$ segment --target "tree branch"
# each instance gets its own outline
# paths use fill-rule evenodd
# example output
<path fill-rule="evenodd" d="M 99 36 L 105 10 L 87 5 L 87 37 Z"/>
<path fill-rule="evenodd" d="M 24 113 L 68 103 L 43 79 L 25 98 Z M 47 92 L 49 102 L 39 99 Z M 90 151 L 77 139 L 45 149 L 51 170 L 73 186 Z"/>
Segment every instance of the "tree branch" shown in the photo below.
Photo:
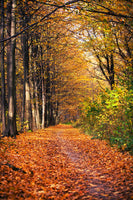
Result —
<path fill-rule="evenodd" d="M 112 11 L 107 12 L 103 11 L 95 10 L 91 9 L 87 9 L 89 10 L 85 10 L 89 12 L 103 14 L 117 17 L 126 18 L 126 19 L 129 18 L 133 19 L 133 16 L 124 15 L 119 13 L 117 14 Z"/>
<path fill-rule="evenodd" d="M 71 0 L 73 1 L 69 1 L 62 5 L 54 5 L 57 7 L 49 13 L 43 17 L 38 21 L 28 26 L 21 31 L 10 37 L 6 38 L 2 40 L 0 40 L 0 43 L 10 40 L 13 38 L 14 38 L 20 35 L 28 29 L 33 27 L 40 23 L 41 22 L 45 19 L 47 18 L 54 13 L 59 9 L 64 8 L 69 5 L 80 1 L 81 0 Z"/>
<path fill-rule="evenodd" d="M 0 40 L 0 43 L 10 40 L 13 38 L 14 38 L 20 35 L 28 29 L 33 27 L 40 23 L 41 22 L 45 19 L 47 18 L 54 13 L 59 9 L 67 7 L 69 5 L 74 4 L 72 3 L 83 2 L 87 2 L 83 0 L 72 0 L 70 1 L 69 1 L 62 5 L 50 5 L 56 7 L 56 8 L 49 13 L 43 17 L 38 21 L 28 26 L 21 31 L 10 37 L 6 38 L 2 40 Z M 124 15 L 119 13 L 120 14 L 117 14 L 110 10 L 111 11 L 107 12 L 91 9 L 90 11 L 89 9 L 85 11 L 96 13 L 108 15 L 113 16 L 126 18 L 130 18 L 133 19 L 133 16 Z M 87 3 L 89 3 L 88 0 Z"/>
<path fill-rule="evenodd" d="M 28 29 L 33 27 L 40 23 L 42 21 L 46 18 L 47 18 L 52 14 L 55 12 L 57 12 L 55 11 L 59 9 L 57 8 L 55 8 L 55 9 L 46 15 L 42 18 L 40 18 L 42 19 L 28 26 L 21 31 L 10 37 L 3 39 L 5 40 L 0 40 L 0 43 L 10 40 L 13 38 L 14 38 L 20 35 Z"/>

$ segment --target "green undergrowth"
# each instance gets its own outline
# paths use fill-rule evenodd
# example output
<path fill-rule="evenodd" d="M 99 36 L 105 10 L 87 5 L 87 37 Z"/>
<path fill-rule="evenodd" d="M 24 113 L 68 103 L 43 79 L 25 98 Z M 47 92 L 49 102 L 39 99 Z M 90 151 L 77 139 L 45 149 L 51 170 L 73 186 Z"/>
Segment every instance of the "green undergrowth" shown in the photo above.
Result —
<path fill-rule="evenodd" d="M 84 102 L 82 105 L 81 110 L 81 117 L 79 121 L 77 122 L 76 126 L 79 125 L 84 131 L 86 133 L 92 136 L 92 139 L 96 138 L 103 139 L 107 140 L 110 144 L 112 146 L 117 146 L 119 150 L 124 151 L 129 151 L 132 155 L 133 153 L 133 90 L 131 89 L 126 89 L 122 87 L 118 87 L 111 91 L 110 90 L 106 90 L 106 91 L 99 94 L 98 98 L 94 101 L 89 100 Z"/>

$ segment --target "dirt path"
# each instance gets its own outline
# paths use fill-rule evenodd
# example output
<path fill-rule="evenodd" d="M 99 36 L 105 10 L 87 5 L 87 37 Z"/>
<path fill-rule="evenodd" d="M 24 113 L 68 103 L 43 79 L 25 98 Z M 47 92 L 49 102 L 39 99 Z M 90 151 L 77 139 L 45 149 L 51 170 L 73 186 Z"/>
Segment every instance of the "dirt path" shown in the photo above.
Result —
<path fill-rule="evenodd" d="M 44 130 L 40 130 L 33 133 L 27 133 L 18 136 L 16 140 L 10 139 L 3 139 L 1 149 L 1 157 L 0 161 L 1 165 L 0 172 L 0 199 L 20 199 L 51 199 L 55 200 L 76 199 L 90 199 L 94 200 L 105 199 L 117 200 L 121 199 L 124 200 L 133 199 L 133 157 L 127 154 L 123 154 L 112 148 L 104 141 L 96 140 L 92 140 L 89 136 L 79 133 L 78 129 L 75 129 L 70 126 L 64 125 L 59 125 L 55 127 L 50 127 Z"/>
<path fill-rule="evenodd" d="M 119 164 L 122 160 L 122 155 L 115 151 L 117 150 L 112 149 L 103 141 L 95 140 L 91 140 L 89 136 L 83 135 L 79 135 L 79 132 L 76 130 L 72 132 L 70 125 L 70 130 L 62 129 L 56 130 L 58 141 L 59 146 L 60 145 L 61 149 L 61 153 L 65 154 L 68 158 L 69 165 L 72 165 L 79 179 L 83 180 L 82 185 L 86 186 L 84 190 L 86 194 L 83 198 L 88 199 L 86 198 L 99 199 L 129 199 L 133 196 L 132 189 L 129 191 L 124 190 L 124 185 L 121 181 L 124 177 L 117 176 L 118 172 L 115 173 L 114 170 L 123 170 L 119 168 Z M 112 166 L 112 174 L 110 171 L 112 162 L 116 166 Z M 119 190 L 117 186 L 118 184 L 121 185 Z M 116 163 L 114 163 L 114 159 L 117 159 Z M 109 153 L 112 156 L 108 156 Z M 127 184 L 125 184 L 125 185 L 127 189 Z M 118 169 L 115 167 L 118 166 Z M 133 188 L 133 185 L 130 186 Z M 133 179 L 133 173 L 132 176 Z"/>

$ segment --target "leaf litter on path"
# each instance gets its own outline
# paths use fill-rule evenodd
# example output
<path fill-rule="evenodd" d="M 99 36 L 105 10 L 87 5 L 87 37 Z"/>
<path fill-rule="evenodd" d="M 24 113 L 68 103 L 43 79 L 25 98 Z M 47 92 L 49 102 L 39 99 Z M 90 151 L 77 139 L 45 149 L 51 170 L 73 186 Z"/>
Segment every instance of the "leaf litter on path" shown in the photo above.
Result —
<path fill-rule="evenodd" d="M 111 148 L 106 142 L 97 139 L 93 140 L 88 136 L 79 132 L 79 130 L 67 125 L 58 125 L 42 130 L 38 130 L 35 132 L 18 135 L 16 140 L 9 138 L 3 138 L 0 143 L 1 147 L 0 156 L 0 199 L 11 199 L 15 200 L 28 199 L 51 199 L 55 200 L 76 199 L 106 199 L 116 200 L 123 199 L 127 200 L 133 199 L 133 157 L 127 153 L 120 153 L 115 148 Z"/>

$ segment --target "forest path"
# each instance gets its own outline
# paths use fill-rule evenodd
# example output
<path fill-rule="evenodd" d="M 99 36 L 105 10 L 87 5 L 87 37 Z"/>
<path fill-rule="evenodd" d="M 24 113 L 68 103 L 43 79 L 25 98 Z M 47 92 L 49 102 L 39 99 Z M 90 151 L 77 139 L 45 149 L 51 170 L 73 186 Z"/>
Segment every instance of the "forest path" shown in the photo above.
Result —
<path fill-rule="evenodd" d="M 19 135 L 16 140 L 9 138 L 3 138 L 1 144 L 0 161 L 1 165 L 0 172 L 0 199 L 43 199 L 63 200 L 68 199 L 90 199 L 94 200 L 105 199 L 117 200 L 122 199 L 128 200 L 133 199 L 133 157 L 126 153 L 124 154 L 118 152 L 115 148 L 111 148 L 106 142 L 97 139 L 93 140 L 88 136 L 79 132 L 79 130 L 67 125 L 56 125 L 58 126 L 48 128 L 44 130 L 39 130 L 33 133 L 27 133 Z"/>

